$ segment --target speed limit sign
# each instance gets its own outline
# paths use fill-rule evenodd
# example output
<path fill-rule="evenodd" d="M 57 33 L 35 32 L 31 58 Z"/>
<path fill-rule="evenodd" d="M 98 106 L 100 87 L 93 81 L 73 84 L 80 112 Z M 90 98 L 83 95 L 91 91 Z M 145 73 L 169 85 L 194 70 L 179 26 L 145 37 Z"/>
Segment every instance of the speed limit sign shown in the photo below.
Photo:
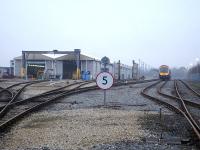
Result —
<path fill-rule="evenodd" d="M 96 82 L 99 88 L 104 89 L 104 90 L 108 89 L 112 86 L 114 81 L 113 77 L 110 73 L 106 72 L 101 72 L 103 73 L 99 73 L 96 78 Z"/>

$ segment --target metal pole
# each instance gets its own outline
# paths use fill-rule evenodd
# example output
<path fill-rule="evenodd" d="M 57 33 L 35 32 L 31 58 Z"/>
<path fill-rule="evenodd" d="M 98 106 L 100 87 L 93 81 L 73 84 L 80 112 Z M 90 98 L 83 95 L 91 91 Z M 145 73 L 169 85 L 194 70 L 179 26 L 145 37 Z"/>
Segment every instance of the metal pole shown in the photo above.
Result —
<path fill-rule="evenodd" d="M 22 78 L 26 78 L 25 77 L 26 63 L 26 54 L 23 50 L 22 52 L 22 62 L 21 75 Z"/>
<path fill-rule="evenodd" d="M 89 71 L 88 70 L 87 59 L 86 61 L 86 67 L 85 72 Z"/>
<path fill-rule="evenodd" d="M 121 78 L 120 74 L 121 74 L 120 68 L 121 64 L 120 66 L 120 61 L 119 59 L 118 66 L 118 80 L 122 79 Z"/>
<path fill-rule="evenodd" d="M 76 63 L 77 67 L 76 71 L 77 81 L 79 79 L 80 73 L 80 49 L 74 49 L 74 50 L 76 57 Z"/>
<path fill-rule="evenodd" d="M 56 71 L 55 62 L 55 58 L 53 58 L 53 65 L 55 80 L 56 78 Z M 56 50 L 52 51 L 54 52 L 54 57 L 55 55 Z"/>
<path fill-rule="evenodd" d="M 104 106 L 106 106 L 106 90 L 104 90 Z M 104 73 L 106 70 L 106 64 L 104 64 Z"/>
<path fill-rule="evenodd" d="M 28 71 L 27 61 L 24 62 L 26 63 L 25 66 L 26 66 L 25 73 L 26 80 L 28 80 L 27 69 Z"/>
<path fill-rule="evenodd" d="M 106 106 L 106 90 L 104 90 L 104 106 Z"/>
<path fill-rule="evenodd" d="M 54 75 L 54 64 L 53 60 L 54 62 L 53 58 L 51 62 L 53 63 L 51 64 L 52 70 L 52 78 Z"/>
<path fill-rule="evenodd" d="M 140 78 L 141 71 L 140 68 L 140 59 L 139 59 L 138 72 L 139 80 Z"/>
<path fill-rule="evenodd" d="M 133 59 L 132 64 L 133 62 L 132 71 L 132 80 L 134 77 L 134 65 L 135 63 Z"/>
<path fill-rule="evenodd" d="M 161 107 L 159 113 L 161 114 L 159 115 L 160 119 L 161 132 L 160 139 L 163 139 L 162 132 L 162 109 Z"/>

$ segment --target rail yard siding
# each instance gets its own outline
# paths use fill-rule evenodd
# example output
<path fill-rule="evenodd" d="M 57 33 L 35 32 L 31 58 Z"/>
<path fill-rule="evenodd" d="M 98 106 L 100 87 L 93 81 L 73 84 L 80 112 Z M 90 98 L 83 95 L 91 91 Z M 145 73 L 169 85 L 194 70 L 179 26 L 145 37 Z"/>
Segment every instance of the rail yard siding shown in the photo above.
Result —
<path fill-rule="evenodd" d="M 107 107 L 102 107 L 102 90 L 89 91 L 64 98 L 53 104 L 43 108 L 43 109 L 24 118 L 12 127 L 10 131 L 2 136 L 0 142 L 0 149 L 49 149 L 83 149 L 97 150 L 106 149 L 191 149 L 196 150 L 195 145 L 189 144 L 181 144 L 181 139 L 187 139 L 190 131 L 187 127 L 187 121 L 181 116 L 172 112 L 166 108 L 147 99 L 140 94 L 143 88 L 153 83 L 145 83 L 141 84 L 135 84 L 127 86 L 114 87 L 107 91 Z M 25 92 L 24 96 L 32 96 L 33 92 L 38 94 L 42 92 L 40 88 L 44 91 L 56 88 L 50 85 L 48 84 L 42 83 L 38 85 L 28 87 Z M 171 80 L 162 91 L 168 92 L 173 87 L 174 83 Z M 57 81 L 49 83 L 54 83 L 55 86 L 61 86 L 65 85 L 64 81 Z M 160 119 L 160 108 L 162 108 L 162 123 Z M 163 139 L 160 140 L 161 134 L 163 135 Z M 160 123 L 164 124 L 164 130 Z"/>

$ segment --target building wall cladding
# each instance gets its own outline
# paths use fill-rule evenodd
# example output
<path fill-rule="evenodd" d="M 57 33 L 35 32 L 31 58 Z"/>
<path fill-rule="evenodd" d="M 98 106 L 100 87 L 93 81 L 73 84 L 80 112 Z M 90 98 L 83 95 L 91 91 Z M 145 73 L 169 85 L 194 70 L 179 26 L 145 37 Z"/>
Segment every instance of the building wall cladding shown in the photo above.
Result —
<path fill-rule="evenodd" d="M 124 64 L 120 64 L 120 79 L 122 80 L 131 79 L 132 78 L 132 74 L 133 70 L 131 69 L 134 69 L 130 66 Z M 114 63 L 113 66 L 114 71 L 114 75 L 115 79 L 118 79 L 119 75 L 119 64 L 118 63 Z"/>
<path fill-rule="evenodd" d="M 57 60 L 46 60 L 45 63 L 45 72 L 44 70 L 45 74 L 47 72 L 51 72 L 51 74 L 54 74 L 59 77 L 62 78 L 63 74 L 63 61 Z M 54 68 L 56 69 L 53 69 Z M 52 71 L 49 71 L 50 70 Z"/>
<path fill-rule="evenodd" d="M 46 60 L 45 63 L 45 71 L 52 69 L 52 61 L 48 60 Z"/>
<path fill-rule="evenodd" d="M 132 75 L 132 67 L 122 64 L 121 67 L 121 72 L 122 80 L 125 79 L 131 79 Z"/>
<path fill-rule="evenodd" d="M 134 79 L 138 79 L 138 64 L 134 63 L 132 69 L 132 78 Z"/>
<path fill-rule="evenodd" d="M 87 72 L 88 70 L 90 72 L 91 78 L 91 79 L 95 79 L 97 75 L 101 72 L 101 66 L 100 61 L 94 60 L 82 60 L 81 63 L 81 71 Z"/>
<path fill-rule="evenodd" d="M 22 64 L 21 60 L 14 60 L 14 76 L 16 77 L 20 77 L 21 76 L 21 72 Z"/>
<path fill-rule="evenodd" d="M 91 79 L 95 79 L 97 75 L 101 72 L 101 68 L 103 68 L 103 66 L 100 61 L 92 60 L 85 60 L 81 61 L 81 71 L 89 71 L 91 75 Z M 121 64 L 120 67 L 120 75 L 122 80 L 129 79 L 133 78 L 132 77 L 132 67 L 130 66 L 126 66 L 128 65 Z M 116 80 L 117 78 L 118 80 L 118 68 L 119 68 L 117 63 L 113 63 L 115 64 L 110 64 L 106 66 L 106 67 Z"/>
<path fill-rule="evenodd" d="M 58 77 L 59 75 L 61 79 L 63 75 L 63 61 L 56 61 L 55 65 L 56 71 L 55 69 L 55 73 Z"/>
<path fill-rule="evenodd" d="M 0 67 L 0 78 L 12 78 L 13 76 L 13 67 Z"/>
<path fill-rule="evenodd" d="M 106 67 L 108 67 L 109 71 L 113 76 L 114 73 L 114 69 L 113 64 L 110 64 Z"/>
<path fill-rule="evenodd" d="M 84 56 L 81 61 L 80 71 L 89 71 L 90 73 L 90 79 L 95 79 L 98 74 L 102 71 L 103 66 L 99 60 L 96 60 L 87 56 Z M 63 61 L 65 61 L 65 59 L 63 56 L 62 60 L 60 56 L 57 60 L 57 58 L 53 59 L 46 59 L 42 61 L 45 61 L 45 69 L 44 73 L 45 73 L 49 70 L 50 70 L 50 74 L 53 74 L 59 76 L 62 80 L 63 76 Z M 122 80 L 131 79 L 134 71 L 133 69 L 134 67 L 129 66 L 122 64 L 120 64 L 120 76 Z M 112 74 L 115 79 L 118 79 L 119 68 L 118 63 L 114 63 L 106 66 L 111 74 Z M 21 68 L 22 66 L 20 57 L 17 57 L 17 59 L 14 59 L 14 75 L 18 77 L 20 77 L 21 73 Z M 37 57 L 36 60 L 34 61 L 37 61 Z M 52 69 L 55 68 L 54 70 Z M 87 60 L 84 60 L 85 59 Z"/>
<path fill-rule="evenodd" d="M 93 74 L 94 80 L 97 76 L 101 71 L 101 65 L 100 61 L 95 61 L 93 65 L 93 70 L 94 70 Z"/>
<path fill-rule="evenodd" d="M 90 74 L 90 78 L 93 79 L 94 77 L 94 73 L 93 75 L 94 71 L 93 65 L 95 62 L 95 60 L 82 60 L 81 63 L 81 71 L 82 73 L 89 72 Z"/>

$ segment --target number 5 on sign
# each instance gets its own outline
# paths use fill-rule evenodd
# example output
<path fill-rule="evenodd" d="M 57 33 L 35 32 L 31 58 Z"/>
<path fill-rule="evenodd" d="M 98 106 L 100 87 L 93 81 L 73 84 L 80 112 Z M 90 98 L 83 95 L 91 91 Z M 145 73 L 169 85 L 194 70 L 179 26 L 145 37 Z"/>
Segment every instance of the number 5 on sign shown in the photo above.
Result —
<path fill-rule="evenodd" d="M 108 83 L 107 78 L 107 76 L 103 76 L 103 81 L 106 81 L 103 83 L 102 84 L 106 85 Z"/>
<path fill-rule="evenodd" d="M 110 73 L 106 72 L 101 72 L 103 73 L 98 74 L 96 78 L 96 82 L 99 88 L 104 89 L 104 90 L 108 89 L 112 86 L 114 81 L 113 77 Z"/>

